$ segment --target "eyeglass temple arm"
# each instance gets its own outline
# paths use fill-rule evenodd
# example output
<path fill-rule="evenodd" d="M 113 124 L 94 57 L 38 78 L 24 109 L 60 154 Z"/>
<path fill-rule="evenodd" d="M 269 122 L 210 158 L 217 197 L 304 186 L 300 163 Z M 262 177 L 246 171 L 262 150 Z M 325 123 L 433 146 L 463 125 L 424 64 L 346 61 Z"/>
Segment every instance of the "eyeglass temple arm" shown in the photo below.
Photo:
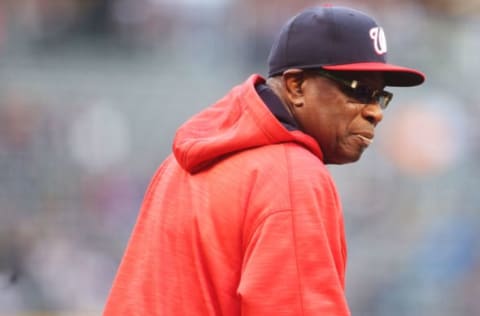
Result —
<path fill-rule="evenodd" d="M 319 70 L 320 73 L 334 80 L 339 81 L 343 83 L 353 89 L 356 89 L 359 83 L 357 80 L 348 81 L 348 80 L 334 76 L 327 72 L 322 70 Z"/>

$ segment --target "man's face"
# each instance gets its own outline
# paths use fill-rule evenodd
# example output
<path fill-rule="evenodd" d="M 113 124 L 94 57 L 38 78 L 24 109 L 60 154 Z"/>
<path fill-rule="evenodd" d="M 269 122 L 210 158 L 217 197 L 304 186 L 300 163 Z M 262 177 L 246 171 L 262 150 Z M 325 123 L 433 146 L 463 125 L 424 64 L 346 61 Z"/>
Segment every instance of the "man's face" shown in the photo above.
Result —
<path fill-rule="evenodd" d="M 321 147 L 324 157 L 324 162 L 330 164 L 343 164 L 357 161 L 365 149 L 372 143 L 374 136 L 374 129 L 384 116 L 378 103 L 365 103 L 344 92 L 343 87 L 339 83 L 328 78 L 307 72 L 303 74 L 301 85 L 302 96 L 300 102 L 292 106 L 293 114 L 303 131 L 313 137 Z M 363 72 L 337 72 L 334 74 L 348 80 L 355 80 L 374 89 L 382 89 L 384 85 L 381 73 Z"/>

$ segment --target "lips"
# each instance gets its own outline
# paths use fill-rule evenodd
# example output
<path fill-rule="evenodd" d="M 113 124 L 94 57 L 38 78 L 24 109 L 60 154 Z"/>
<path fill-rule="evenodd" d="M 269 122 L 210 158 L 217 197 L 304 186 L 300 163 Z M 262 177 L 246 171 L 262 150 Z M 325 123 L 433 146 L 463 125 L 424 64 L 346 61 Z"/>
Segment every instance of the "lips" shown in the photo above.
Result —
<path fill-rule="evenodd" d="M 361 142 L 367 146 L 371 145 L 373 142 L 374 134 L 369 132 L 364 132 L 355 134 L 361 141 Z"/>
<path fill-rule="evenodd" d="M 368 145 L 367 146 L 372 144 L 373 143 L 373 139 L 369 138 L 366 137 L 362 135 L 358 135 L 364 144 Z"/>

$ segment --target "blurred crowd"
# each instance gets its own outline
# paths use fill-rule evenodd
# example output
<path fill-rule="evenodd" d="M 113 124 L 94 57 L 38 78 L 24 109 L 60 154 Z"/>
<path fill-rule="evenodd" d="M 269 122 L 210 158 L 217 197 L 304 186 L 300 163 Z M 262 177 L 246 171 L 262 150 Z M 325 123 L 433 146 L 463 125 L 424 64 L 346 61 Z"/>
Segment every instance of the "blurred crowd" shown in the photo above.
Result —
<path fill-rule="evenodd" d="M 0 0 L 0 315 L 99 315 L 136 217 L 145 190 L 154 171 L 169 152 L 172 136 L 181 122 L 222 95 L 253 72 L 266 74 L 265 63 L 274 34 L 287 18 L 306 6 L 324 3 L 320 1 L 188 0 Z M 349 245 L 347 291 L 353 316 L 480 315 L 480 275 L 480 177 L 480 93 L 477 87 L 480 69 L 480 4 L 477 0 L 357 1 L 328 1 L 352 6 L 373 14 L 386 30 L 391 61 L 419 69 L 427 73 L 427 84 L 411 89 L 394 88 L 395 98 L 379 128 L 375 143 L 359 163 L 331 168 L 343 199 Z"/>

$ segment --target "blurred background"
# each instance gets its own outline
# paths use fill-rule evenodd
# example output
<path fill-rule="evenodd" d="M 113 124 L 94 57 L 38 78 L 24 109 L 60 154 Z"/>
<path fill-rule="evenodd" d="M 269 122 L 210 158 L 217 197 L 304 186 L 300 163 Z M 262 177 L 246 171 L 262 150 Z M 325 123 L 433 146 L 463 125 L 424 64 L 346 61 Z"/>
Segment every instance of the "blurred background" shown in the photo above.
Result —
<path fill-rule="evenodd" d="M 303 8 L 323 2 L 299 0 L 0 0 L 0 316 L 100 315 L 150 177 L 169 152 L 174 131 L 185 119 L 215 101 L 254 72 L 266 75 L 266 60 L 273 37 L 285 20 Z M 375 143 L 358 163 L 344 166 L 330 166 L 343 200 L 349 246 L 347 292 L 353 316 L 480 315 L 480 139 L 480 92 L 478 88 L 480 65 L 480 0 L 360 1 L 331 1 L 335 4 L 350 5 L 374 15 L 386 31 L 389 48 L 389 61 L 420 69 L 428 75 L 427 83 L 421 87 L 392 89 L 396 95 L 380 126 Z"/>

